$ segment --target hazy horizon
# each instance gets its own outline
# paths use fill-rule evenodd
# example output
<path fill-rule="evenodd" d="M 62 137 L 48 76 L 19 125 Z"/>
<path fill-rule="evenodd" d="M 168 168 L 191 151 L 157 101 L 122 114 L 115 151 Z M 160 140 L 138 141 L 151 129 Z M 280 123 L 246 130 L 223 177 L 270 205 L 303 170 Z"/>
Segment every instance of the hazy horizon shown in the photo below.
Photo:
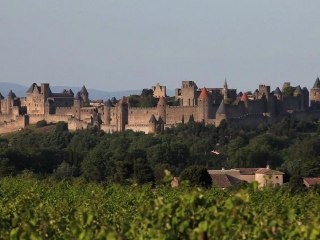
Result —
<path fill-rule="evenodd" d="M 317 25 L 320 21 L 320 1 L 312 0 L 305 2 L 296 0 L 226 1 L 205 0 L 200 2 L 185 0 L 170 1 L 166 0 L 155 2 L 144 0 L 111 1 L 99 0 L 92 2 L 80 0 L 58 1 L 31 0 L 27 1 L 3 0 L 0 4 L 0 81 L 20 84 L 28 86 L 35 82 L 47 82 L 56 86 L 80 86 L 85 85 L 89 88 L 107 91 L 116 91 L 149 88 L 158 82 L 170 89 L 180 88 L 182 80 L 194 80 L 199 87 L 222 87 L 225 77 L 230 88 L 236 88 L 240 91 L 256 89 L 259 84 L 268 84 L 273 90 L 288 80 L 294 85 L 306 86 L 309 90 L 320 73 L 320 29 Z"/>

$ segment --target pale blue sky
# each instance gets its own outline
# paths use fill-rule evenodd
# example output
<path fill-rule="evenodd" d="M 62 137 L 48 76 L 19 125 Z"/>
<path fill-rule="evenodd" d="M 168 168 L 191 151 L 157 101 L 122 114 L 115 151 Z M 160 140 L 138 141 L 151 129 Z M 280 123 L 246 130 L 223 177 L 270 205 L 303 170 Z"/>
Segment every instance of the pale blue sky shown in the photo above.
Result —
<path fill-rule="evenodd" d="M 286 81 L 291 81 L 293 85 L 312 86 L 320 70 L 320 0 L 223 0 L 219 1 L 209 0 L 190 1 L 186 0 L 96 0 L 92 1 L 76 0 L 19 0 L 0 0 L 0 81 L 12 82 L 29 85 L 33 82 L 48 82 L 54 85 L 70 85 L 77 86 L 85 84 L 88 88 L 97 88 L 103 90 L 123 90 L 150 87 L 158 82 L 172 89 L 180 86 L 182 80 L 195 80 L 199 87 L 221 87 L 226 76 L 229 86 L 243 90 L 255 90 L 260 83 L 270 84 L 272 89 Z"/>

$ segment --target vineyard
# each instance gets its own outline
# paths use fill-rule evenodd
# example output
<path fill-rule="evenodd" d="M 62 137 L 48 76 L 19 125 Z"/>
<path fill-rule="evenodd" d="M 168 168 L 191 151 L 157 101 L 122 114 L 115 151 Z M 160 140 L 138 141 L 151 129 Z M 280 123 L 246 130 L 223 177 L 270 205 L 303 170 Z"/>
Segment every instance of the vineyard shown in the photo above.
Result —
<path fill-rule="evenodd" d="M 88 183 L 80 179 L 64 181 L 59 181 L 49 178 L 39 180 L 28 173 L 13 178 L 9 177 L 0 180 L 0 239 L 320 239 L 320 197 L 316 191 L 309 191 L 297 194 L 292 194 L 284 188 L 275 190 L 269 189 L 261 191 L 253 185 L 246 189 L 234 190 L 206 189 L 192 188 L 187 186 L 174 189 L 164 185 L 154 186 L 149 185 L 139 186 L 133 185 L 129 186 L 103 183 Z"/>

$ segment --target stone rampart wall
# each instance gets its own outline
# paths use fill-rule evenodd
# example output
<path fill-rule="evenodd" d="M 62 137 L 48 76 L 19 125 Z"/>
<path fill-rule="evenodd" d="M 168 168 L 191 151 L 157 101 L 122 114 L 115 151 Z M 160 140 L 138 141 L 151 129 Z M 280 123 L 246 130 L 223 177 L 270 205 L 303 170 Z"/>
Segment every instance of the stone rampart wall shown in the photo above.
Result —
<path fill-rule="evenodd" d="M 11 132 L 18 131 L 22 129 L 28 124 L 28 120 L 27 116 L 18 116 L 15 121 L 7 122 L 0 124 L 0 134 L 8 133 Z"/>
<path fill-rule="evenodd" d="M 181 123 L 183 118 L 185 123 L 189 121 L 191 115 L 193 115 L 194 119 L 197 120 L 197 107 L 190 107 L 192 106 L 183 107 L 177 106 L 179 107 L 169 106 L 166 109 L 166 123 L 168 124 L 172 124 Z"/>

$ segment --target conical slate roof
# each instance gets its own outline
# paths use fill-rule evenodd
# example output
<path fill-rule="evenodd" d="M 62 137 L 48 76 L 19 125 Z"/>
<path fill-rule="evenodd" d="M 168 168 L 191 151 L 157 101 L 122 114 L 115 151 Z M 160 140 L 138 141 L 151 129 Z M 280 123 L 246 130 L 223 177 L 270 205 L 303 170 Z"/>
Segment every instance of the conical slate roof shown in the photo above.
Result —
<path fill-rule="evenodd" d="M 244 102 L 248 101 L 248 97 L 246 93 L 243 93 L 242 98 L 241 96 L 241 101 L 245 101 Z"/>
<path fill-rule="evenodd" d="M 318 76 L 313 86 L 313 88 L 320 88 L 320 81 Z"/>
<path fill-rule="evenodd" d="M 159 116 L 158 121 L 159 125 L 160 124 L 164 123 L 163 119 Z"/>
<path fill-rule="evenodd" d="M 302 90 L 299 84 L 295 89 L 294 94 L 298 95 L 302 95 Z"/>
<path fill-rule="evenodd" d="M 156 123 L 156 119 L 153 113 L 150 118 L 149 123 Z"/>
<path fill-rule="evenodd" d="M 88 94 L 88 92 L 85 86 L 83 84 L 83 86 L 80 91 L 80 93 L 84 94 Z"/>
<path fill-rule="evenodd" d="M 75 95 L 75 100 L 81 100 L 81 96 L 80 92 L 77 92 L 76 97 Z"/>
<path fill-rule="evenodd" d="M 68 92 L 70 95 L 74 95 L 74 93 L 71 88 L 70 90 L 69 88 Z"/>
<path fill-rule="evenodd" d="M 15 92 L 14 94 L 12 90 L 10 90 L 9 94 L 8 92 L 8 97 L 11 98 L 15 98 L 16 97 Z"/>
<path fill-rule="evenodd" d="M 274 92 L 274 94 L 281 95 L 282 93 L 279 87 L 277 87 Z"/>
<path fill-rule="evenodd" d="M 203 99 L 201 100 L 208 98 L 208 93 L 206 88 L 204 87 L 203 87 L 200 94 L 199 99 Z"/>
<path fill-rule="evenodd" d="M 105 101 L 104 105 L 108 107 L 111 107 L 112 105 L 111 101 L 110 100 L 109 98 L 107 101 Z"/>
<path fill-rule="evenodd" d="M 226 114 L 226 108 L 223 100 L 222 100 L 220 105 L 219 106 L 218 110 L 217 110 L 216 114 Z"/>
<path fill-rule="evenodd" d="M 3 100 L 4 98 L 4 97 L 0 92 L 0 100 Z"/>

